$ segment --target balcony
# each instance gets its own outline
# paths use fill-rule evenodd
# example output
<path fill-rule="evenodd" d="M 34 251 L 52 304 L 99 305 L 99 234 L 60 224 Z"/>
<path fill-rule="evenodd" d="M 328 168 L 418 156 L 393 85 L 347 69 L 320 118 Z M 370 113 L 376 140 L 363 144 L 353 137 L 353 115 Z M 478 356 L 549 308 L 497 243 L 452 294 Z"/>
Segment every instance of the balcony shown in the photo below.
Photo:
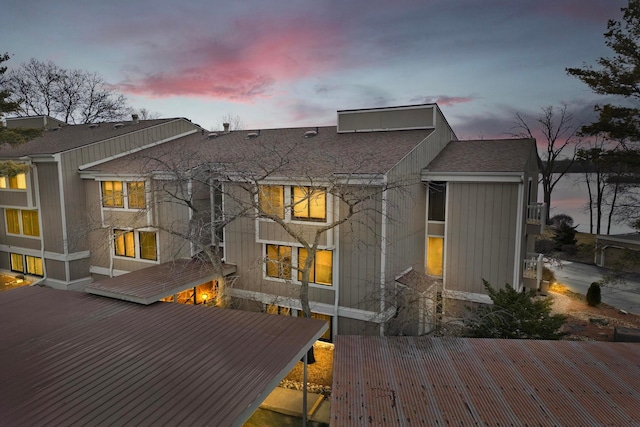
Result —
<path fill-rule="evenodd" d="M 528 253 L 527 258 L 523 260 L 523 276 L 526 289 L 537 289 L 542 279 L 543 263 L 543 255 L 535 253 Z"/>
<path fill-rule="evenodd" d="M 546 215 L 547 206 L 543 203 L 534 203 L 527 206 L 526 220 L 527 228 L 527 234 L 542 234 L 544 230 Z"/>

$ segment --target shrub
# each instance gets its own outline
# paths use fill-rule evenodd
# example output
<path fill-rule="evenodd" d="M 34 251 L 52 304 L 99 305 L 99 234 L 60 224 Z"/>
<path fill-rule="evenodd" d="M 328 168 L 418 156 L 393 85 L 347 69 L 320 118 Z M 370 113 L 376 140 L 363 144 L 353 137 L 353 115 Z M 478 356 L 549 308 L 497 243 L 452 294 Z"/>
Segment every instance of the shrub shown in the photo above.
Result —
<path fill-rule="evenodd" d="M 600 282 L 593 282 L 588 289 L 586 296 L 586 300 L 589 306 L 598 306 L 601 302 L 601 286 Z"/>
<path fill-rule="evenodd" d="M 556 249 L 556 245 L 554 241 L 550 239 L 540 238 L 535 241 L 535 252 L 544 254 L 545 255 L 549 255 Z"/>
<path fill-rule="evenodd" d="M 534 299 L 535 291 L 524 293 L 516 291 L 507 284 L 503 289 L 495 291 L 487 281 L 483 280 L 484 286 L 494 305 L 484 305 L 474 309 L 464 323 L 469 337 L 524 339 L 559 339 L 566 334 L 558 331 L 566 320 L 566 316 L 558 314 L 551 315 L 552 299 Z"/>
<path fill-rule="evenodd" d="M 577 241 L 576 237 L 576 230 L 577 226 L 573 227 L 564 222 L 562 222 L 556 230 L 553 239 L 556 245 L 556 248 L 560 250 L 563 245 L 576 245 Z"/>
<path fill-rule="evenodd" d="M 576 255 L 578 251 L 578 247 L 575 245 L 567 244 L 565 244 L 560 247 L 560 250 L 568 255 L 573 256 L 575 256 Z"/>
<path fill-rule="evenodd" d="M 566 214 L 559 214 L 555 215 L 549 219 L 549 223 L 553 228 L 557 228 L 561 226 L 561 224 L 565 224 L 569 226 L 573 226 L 574 221 L 572 217 Z"/>

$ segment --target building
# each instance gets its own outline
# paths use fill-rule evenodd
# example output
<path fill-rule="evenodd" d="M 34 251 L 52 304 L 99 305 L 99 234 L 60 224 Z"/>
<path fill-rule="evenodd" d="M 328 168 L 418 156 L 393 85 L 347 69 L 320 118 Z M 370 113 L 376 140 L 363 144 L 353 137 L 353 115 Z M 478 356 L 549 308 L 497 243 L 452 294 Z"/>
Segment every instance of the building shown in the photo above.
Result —
<path fill-rule="evenodd" d="M 17 270 L 10 260 L 19 255 L 41 257 L 46 263 L 45 282 L 55 287 L 77 288 L 94 281 L 86 290 L 106 294 L 119 286 L 113 278 L 147 267 L 150 275 L 160 266 L 175 259 L 221 255 L 226 269 L 217 269 L 226 296 L 239 308 L 299 316 L 303 272 L 309 272 L 308 298 L 313 315 L 330 323 L 325 339 L 332 340 L 336 334 L 420 334 L 430 331 L 436 314 L 456 313 L 457 301 L 488 302 L 482 286 L 483 278 L 498 286 L 508 283 L 518 289 L 536 289 L 541 278 L 541 257 L 533 252 L 534 237 L 542 231 L 543 205 L 537 202 L 538 159 L 534 140 L 459 141 L 436 104 L 338 111 L 337 126 L 239 131 L 208 132 L 183 119 L 118 124 L 85 125 L 76 131 L 70 125 L 16 149 L 0 149 L 0 158 L 26 162 L 37 167 L 24 180 L 38 184 L 37 188 L 0 190 L 5 218 L 13 218 L 22 205 L 3 194 L 35 194 L 23 208 L 42 211 L 40 227 L 46 237 L 26 248 L 27 237 L 1 230 L 11 243 L 0 246 L 0 267 Z M 166 297 L 198 303 L 221 292 L 208 273 L 200 286 L 190 282 L 179 287 L 164 286 Z M 75 132 L 90 135 L 98 129 L 116 134 L 94 139 L 75 138 L 76 144 L 45 155 L 35 149 L 47 140 Z M 45 193 L 55 201 L 52 215 L 42 199 Z M 44 230 L 51 226 L 62 235 L 52 238 Z M 115 140 L 129 140 L 129 146 L 118 145 Z"/>

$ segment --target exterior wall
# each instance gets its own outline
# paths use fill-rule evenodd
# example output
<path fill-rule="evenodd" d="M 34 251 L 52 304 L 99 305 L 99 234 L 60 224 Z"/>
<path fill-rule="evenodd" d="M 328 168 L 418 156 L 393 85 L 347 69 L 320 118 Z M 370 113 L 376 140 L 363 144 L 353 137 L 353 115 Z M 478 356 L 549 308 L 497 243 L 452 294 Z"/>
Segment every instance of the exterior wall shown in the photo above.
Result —
<path fill-rule="evenodd" d="M 61 254 L 64 252 L 62 228 L 62 214 L 58 171 L 56 162 L 39 162 L 34 164 L 37 170 L 40 204 L 47 209 L 40 208 L 42 227 L 41 231 L 43 236 L 45 250 L 49 252 Z"/>
<path fill-rule="evenodd" d="M 449 182 L 448 187 L 447 230 L 445 241 L 445 273 L 444 286 L 446 290 L 484 294 L 482 279 L 489 281 L 494 287 L 502 287 L 506 283 L 512 284 L 514 276 L 514 265 L 516 249 L 516 221 L 518 209 L 518 183 L 463 183 Z"/>

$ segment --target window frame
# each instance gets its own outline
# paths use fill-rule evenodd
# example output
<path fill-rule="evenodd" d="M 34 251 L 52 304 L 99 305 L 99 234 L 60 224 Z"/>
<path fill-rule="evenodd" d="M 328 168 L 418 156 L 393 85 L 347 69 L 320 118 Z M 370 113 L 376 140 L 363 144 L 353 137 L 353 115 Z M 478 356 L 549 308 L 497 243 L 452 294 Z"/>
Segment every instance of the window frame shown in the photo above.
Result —
<path fill-rule="evenodd" d="M 147 209 L 147 197 L 146 199 L 147 184 L 146 180 L 105 180 L 100 182 L 100 195 L 101 205 L 103 209 L 125 210 L 133 210 L 135 211 Z M 105 186 L 110 183 L 113 188 L 115 184 L 121 185 L 119 190 L 112 189 L 110 190 L 105 189 Z M 133 197 L 136 202 L 132 204 L 129 197 Z M 134 184 L 139 187 L 141 185 L 142 189 L 138 188 L 134 188 Z"/>
<path fill-rule="evenodd" d="M 4 212 L 6 231 L 7 235 L 18 236 L 26 238 L 40 239 L 41 237 L 39 210 L 35 209 L 4 208 Z M 29 225 L 25 231 L 25 224 Z M 35 213 L 35 223 L 33 217 Z"/>
<path fill-rule="evenodd" d="M 318 285 L 327 286 L 333 286 L 333 251 L 324 249 L 316 249 L 316 255 L 314 259 L 314 263 L 312 267 L 310 272 L 309 283 L 313 283 Z M 330 282 L 320 282 L 316 281 L 318 274 L 317 276 L 319 258 L 318 255 L 322 253 L 328 253 L 330 256 Z M 298 282 L 302 282 L 302 272 L 301 270 L 302 266 L 302 262 L 307 258 L 301 256 L 301 251 L 307 251 L 306 248 L 298 247 L 297 255 L 298 275 Z"/>
<path fill-rule="evenodd" d="M 326 188 L 318 187 L 292 185 L 290 188 L 291 212 L 291 217 L 292 221 L 318 222 L 323 223 L 327 223 L 327 193 Z M 324 208 L 322 217 L 312 216 L 312 203 L 319 198 L 322 196 Z M 296 190 L 302 189 L 303 194 L 297 202 Z M 306 211 L 306 215 L 295 214 L 297 210 L 299 213 L 302 209 Z"/>
<path fill-rule="evenodd" d="M 261 211 L 268 215 L 272 215 L 284 220 L 285 218 L 285 185 L 260 184 L 258 187 L 258 204 Z M 278 203 L 273 203 L 272 199 L 274 192 L 278 192 L 281 199 Z"/>
<path fill-rule="evenodd" d="M 27 172 L 16 174 L 16 175 L 12 177 L 6 176 L 0 176 L 0 190 L 19 191 L 26 191 L 28 188 Z"/>
<path fill-rule="evenodd" d="M 10 271 L 18 273 L 26 274 L 32 276 L 40 277 L 44 277 L 44 262 L 43 258 L 35 256 L 11 252 L 9 257 L 10 263 Z M 19 264 L 20 269 L 14 268 L 14 262 L 16 262 L 19 260 L 20 266 Z M 35 269 L 31 268 L 32 263 Z"/>
<path fill-rule="evenodd" d="M 158 231 L 156 230 L 144 229 L 138 230 L 122 228 L 113 228 L 111 234 L 113 248 L 112 255 L 115 259 L 131 260 L 157 263 L 159 262 Z M 145 251 L 143 245 L 144 238 L 141 237 L 141 233 L 148 235 L 155 235 L 153 241 L 155 245 L 155 258 L 151 258 L 143 256 Z M 119 245 L 124 249 L 119 251 Z M 127 242 L 127 238 L 132 239 Z M 121 244 L 117 241 L 121 239 Z"/>
<path fill-rule="evenodd" d="M 274 281 L 290 282 L 294 284 L 301 284 L 301 279 L 300 260 L 301 262 L 300 250 L 306 249 L 299 246 L 294 246 L 285 242 L 273 242 L 267 243 L 263 243 L 264 249 L 264 256 L 263 279 Z M 334 273 L 334 267 L 335 249 L 325 249 L 317 248 L 316 255 L 310 276 L 309 285 L 313 287 L 324 288 L 336 286 L 336 277 Z M 291 273 L 289 278 L 285 278 L 269 274 L 269 270 L 274 267 L 269 268 L 269 263 L 276 264 L 270 260 L 268 252 L 270 246 L 280 248 L 286 248 L 290 250 Z M 327 253 L 331 256 L 330 275 L 331 283 L 320 282 L 316 282 L 318 267 L 318 253 Z"/>
<path fill-rule="evenodd" d="M 293 280 L 293 272 L 292 272 L 294 263 L 293 258 L 293 250 L 292 246 L 273 243 L 275 244 L 265 244 L 265 270 L 264 268 L 265 278 L 272 280 L 291 281 Z M 269 251 L 270 247 L 275 249 L 277 256 L 277 260 L 273 260 L 269 255 Z M 289 263 L 288 270 L 286 264 L 287 250 L 288 252 Z M 274 267 L 276 270 L 276 275 L 269 273 Z"/>

